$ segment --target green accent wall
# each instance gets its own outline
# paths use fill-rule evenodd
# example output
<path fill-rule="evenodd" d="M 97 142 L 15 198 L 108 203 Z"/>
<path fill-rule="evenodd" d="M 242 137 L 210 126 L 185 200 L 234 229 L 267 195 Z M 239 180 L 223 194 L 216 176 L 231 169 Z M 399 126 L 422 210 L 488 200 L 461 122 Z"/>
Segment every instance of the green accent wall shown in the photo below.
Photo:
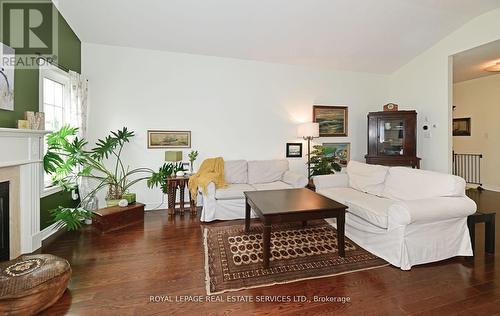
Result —
<path fill-rule="evenodd" d="M 17 120 L 24 118 L 24 111 L 38 111 L 38 105 L 39 101 L 38 97 L 39 81 L 39 73 L 37 69 L 15 69 L 14 78 L 14 111 L 0 110 L 0 127 L 15 128 Z"/>
<path fill-rule="evenodd" d="M 60 206 L 71 207 L 76 207 L 79 201 L 73 201 L 70 192 L 59 192 L 43 198 L 42 198 L 40 202 L 40 228 L 41 230 L 49 226 L 54 222 L 50 213 L 49 210 L 55 209 Z"/>
<path fill-rule="evenodd" d="M 59 26 L 58 30 L 59 42 L 59 50 L 58 63 L 63 66 L 76 72 L 81 73 L 81 42 L 63 17 L 59 14 L 58 24 Z"/>
<path fill-rule="evenodd" d="M 38 69 L 16 69 L 14 76 L 15 86 L 14 97 L 14 111 L 10 111 L 0 110 L 0 127 L 15 128 L 19 119 L 24 119 L 24 111 L 38 111 L 39 107 L 39 73 Z M 76 72 L 81 73 L 81 42 L 61 14 L 58 14 L 58 64 Z M 40 229 L 46 228 L 52 223 L 49 210 L 61 206 L 70 207 L 75 206 L 76 202 L 71 199 L 71 194 L 67 192 L 61 192 L 42 198 L 40 202 Z"/>
<path fill-rule="evenodd" d="M 14 96 L 14 111 L 0 110 L 0 127 L 15 128 L 17 120 L 24 119 L 24 111 L 38 111 L 39 107 L 39 73 L 38 69 L 16 69 L 14 76 L 15 87 Z M 58 64 L 76 72 L 81 73 L 81 42 L 62 16 L 59 13 L 58 24 Z"/>

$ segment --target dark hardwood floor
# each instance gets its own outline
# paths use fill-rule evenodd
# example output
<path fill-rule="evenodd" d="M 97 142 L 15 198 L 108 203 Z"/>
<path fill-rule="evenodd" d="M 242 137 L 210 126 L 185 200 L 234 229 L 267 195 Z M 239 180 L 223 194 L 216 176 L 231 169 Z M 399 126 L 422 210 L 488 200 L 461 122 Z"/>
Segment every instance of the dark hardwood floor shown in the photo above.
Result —
<path fill-rule="evenodd" d="M 495 256 L 484 254 L 484 234 L 483 225 L 477 225 L 477 253 L 473 259 L 455 258 L 440 262 L 415 267 L 410 271 L 402 271 L 391 266 L 365 271 L 325 278 L 227 293 L 222 295 L 226 301 L 228 296 L 241 295 L 304 295 L 311 299 L 315 296 L 343 296 L 351 298 L 349 303 L 280 303 L 210 302 L 201 303 L 185 302 L 170 302 L 156 303 L 150 302 L 150 296 L 184 296 L 205 295 L 202 231 L 199 220 L 188 215 L 169 219 L 165 211 L 146 212 L 144 224 L 101 235 L 89 228 L 76 232 L 66 233 L 42 250 L 68 259 L 74 272 L 68 289 L 59 302 L 41 314 L 48 315 L 60 315 L 64 314 L 83 315 L 214 315 L 226 314 L 243 315 L 257 314 L 261 315 L 332 314 L 361 315 L 403 315 L 407 314 L 436 315 L 456 314 L 471 315 L 491 315 L 500 314 L 500 264 L 498 244 Z M 481 202 L 493 211 L 500 206 L 500 193 L 486 192 Z"/>

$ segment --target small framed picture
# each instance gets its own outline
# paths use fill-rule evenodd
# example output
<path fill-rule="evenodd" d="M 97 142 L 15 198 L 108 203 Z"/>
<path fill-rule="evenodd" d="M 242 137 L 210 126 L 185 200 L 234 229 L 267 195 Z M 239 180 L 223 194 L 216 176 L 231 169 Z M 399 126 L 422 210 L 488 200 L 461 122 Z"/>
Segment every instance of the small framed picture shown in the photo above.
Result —
<path fill-rule="evenodd" d="M 286 146 L 286 157 L 289 158 L 298 158 L 302 157 L 302 143 L 287 143 Z"/>
<path fill-rule="evenodd" d="M 333 106 L 313 105 L 313 122 L 319 123 L 319 137 L 341 137 L 348 136 L 348 106 Z"/>
<path fill-rule="evenodd" d="M 339 163 L 342 167 L 346 167 L 350 159 L 350 143 L 322 143 L 323 146 L 331 151 L 331 155 L 332 154 L 339 158 Z"/>
<path fill-rule="evenodd" d="M 177 131 L 155 130 L 148 130 L 148 148 L 152 149 L 157 148 L 191 148 L 191 131 Z"/>
<path fill-rule="evenodd" d="M 454 119 L 453 120 L 453 136 L 471 136 L 471 118 L 456 118 Z"/>

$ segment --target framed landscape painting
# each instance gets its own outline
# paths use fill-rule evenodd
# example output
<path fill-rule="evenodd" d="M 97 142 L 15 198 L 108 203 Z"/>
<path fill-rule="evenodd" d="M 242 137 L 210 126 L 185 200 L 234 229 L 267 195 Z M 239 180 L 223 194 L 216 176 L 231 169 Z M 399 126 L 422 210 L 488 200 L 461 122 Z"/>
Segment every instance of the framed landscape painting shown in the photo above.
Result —
<path fill-rule="evenodd" d="M 319 123 L 319 137 L 337 137 L 348 136 L 348 106 L 331 106 L 313 105 L 313 122 Z"/>
<path fill-rule="evenodd" d="M 332 154 L 339 158 L 339 163 L 342 167 L 346 167 L 350 159 L 350 143 L 324 143 L 322 144 L 328 151 L 331 150 Z"/>
<path fill-rule="evenodd" d="M 191 131 L 176 131 L 154 130 L 148 130 L 148 148 L 191 148 Z"/>

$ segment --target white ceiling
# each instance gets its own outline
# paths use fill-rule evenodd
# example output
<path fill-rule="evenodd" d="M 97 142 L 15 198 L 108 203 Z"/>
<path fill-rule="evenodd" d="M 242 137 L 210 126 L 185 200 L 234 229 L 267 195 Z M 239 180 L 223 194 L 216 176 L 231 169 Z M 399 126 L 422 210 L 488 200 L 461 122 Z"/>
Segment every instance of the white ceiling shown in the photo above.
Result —
<path fill-rule="evenodd" d="M 483 70 L 487 67 L 491 66 L 500 61 L 500 40 L 499 40 L 462 52 L 453 56 L 453 82 L 459 82 L 469 80 L 486 76 L 500 74 L 499 72 L 490 72 Z"/>
<path fill-rule="evenodd" d="M 65 18 L 83 42 L 87 42 L 244 59 L 375 73 L 391 73 L 459 27 L 476 16 L 500 6 L 500 0 L 271 0 L 84 0 L 54 0 Z"/>

